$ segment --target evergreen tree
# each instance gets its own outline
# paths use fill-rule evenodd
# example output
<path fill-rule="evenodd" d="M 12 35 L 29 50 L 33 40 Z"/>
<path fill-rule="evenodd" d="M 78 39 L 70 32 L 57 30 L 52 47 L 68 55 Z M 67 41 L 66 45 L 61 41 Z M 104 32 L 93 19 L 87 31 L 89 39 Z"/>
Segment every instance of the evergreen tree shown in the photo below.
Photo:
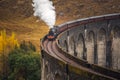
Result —
<path fill-rule="evenodd" d="M 27 43 L 24 41 L 21 46 L 20 48 L 17 48 L 13 50 L 10 52 L 8 60 L 9 62 L 10 71 L 9 76 L 9 80 L 40 80 L 40 71 L 41 73 L 40 66 L 40 57 L 38 53 L 34 52 L 33 48 L 32 50 L 31 47 L 30 43 Z M 32 46 L 34 46 L 33 44 Z M 25 51 L 26 50 L 28 51 Z"/>

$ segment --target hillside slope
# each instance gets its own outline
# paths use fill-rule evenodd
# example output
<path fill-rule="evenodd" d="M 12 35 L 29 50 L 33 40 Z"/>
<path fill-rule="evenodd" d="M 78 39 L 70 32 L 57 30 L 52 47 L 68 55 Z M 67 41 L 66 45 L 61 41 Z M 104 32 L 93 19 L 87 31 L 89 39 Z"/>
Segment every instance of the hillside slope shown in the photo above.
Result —
<path fill-rule="evenodd" d="M 39 39 L 43 37 L 48 31 L 46 24 L 44 24 L 44 22 L 33 16 L 33 9 L 31 5 L 32 4 L 32 0 L 0 0 L 0 30 L 6 29 L 8 34 L 9 34 L 13 31 L 15 32 L 19 41 L 24 40 L 31 41 L 36 44 L 37 48 L 39 45 Z M 120 11 L 120 1 L 118 0 L 53 0 L 54 4 L 55 8 L 56 6 L 57 20 L 56 25 L 67 21 L 76 19 L 81 18 L 92 16 L 107 14 L 114 13 L 119 13 Z"/>

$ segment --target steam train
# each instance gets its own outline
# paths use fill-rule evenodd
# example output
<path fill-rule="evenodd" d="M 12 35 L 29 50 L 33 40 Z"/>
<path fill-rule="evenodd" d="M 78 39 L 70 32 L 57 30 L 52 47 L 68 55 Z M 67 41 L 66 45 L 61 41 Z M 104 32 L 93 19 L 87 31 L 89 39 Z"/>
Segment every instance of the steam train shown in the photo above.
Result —
<path fill-rule="evenodd" d="M 47 34 L 47 39 L 52 40 L 54 40 L 57 36 L 57 27 L 55 25 L 55 27 L 50 29 L 48 35 Z"/>
<path fill-rule="evenodd" d="M 49 32 L 46 37 L 47 39 L 51 40 L 55 40 L 58 34 L 66 30 L 67 28 L 68 30 L 68 26 L 67 25 L 63 26 L 65 27 L 55 26 L 49 30 Z"/>

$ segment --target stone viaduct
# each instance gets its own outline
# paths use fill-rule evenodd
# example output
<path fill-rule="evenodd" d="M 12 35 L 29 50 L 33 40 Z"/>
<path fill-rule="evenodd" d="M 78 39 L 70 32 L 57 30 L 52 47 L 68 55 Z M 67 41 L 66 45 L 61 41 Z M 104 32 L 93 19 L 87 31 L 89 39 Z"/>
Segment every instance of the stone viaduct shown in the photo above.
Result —
<path fill-rule="evenodd" d="M 120 80 L 120 15 L 119 13 L 117 14 L 111 14 L 99 16 L 92 17 L 81 19 L 76 20 L 68 22 L 65 23 L 58 26 L 58 33 L 59 33 L 56 39 L 52 41 L 47 40 L 49 39 L 43 38 L 43 40 L 41 42 L 42 46 L 41 44 L 42 64 L 42 76 L 42 80 Z"/>

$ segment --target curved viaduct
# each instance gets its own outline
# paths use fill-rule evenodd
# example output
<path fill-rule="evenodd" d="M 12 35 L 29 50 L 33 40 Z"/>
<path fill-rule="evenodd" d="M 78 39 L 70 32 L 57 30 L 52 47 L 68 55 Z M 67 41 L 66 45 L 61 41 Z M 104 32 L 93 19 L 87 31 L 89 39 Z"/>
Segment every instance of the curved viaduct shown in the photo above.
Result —
<path fill-rule="evenodd" d="M 60 32 L 57 37 L 54 41 L 50 41 L 44 37 L 41 44 L 42 64 L 42 80 L 120 80 L 120 71 L 119 73 L 120 67 L 120 14 L 108 14 L 110 15 L 105 15 L 92 17 L 81 19 L 76 20 L 69 22 L 67 22 L 58 26 Z"/>

